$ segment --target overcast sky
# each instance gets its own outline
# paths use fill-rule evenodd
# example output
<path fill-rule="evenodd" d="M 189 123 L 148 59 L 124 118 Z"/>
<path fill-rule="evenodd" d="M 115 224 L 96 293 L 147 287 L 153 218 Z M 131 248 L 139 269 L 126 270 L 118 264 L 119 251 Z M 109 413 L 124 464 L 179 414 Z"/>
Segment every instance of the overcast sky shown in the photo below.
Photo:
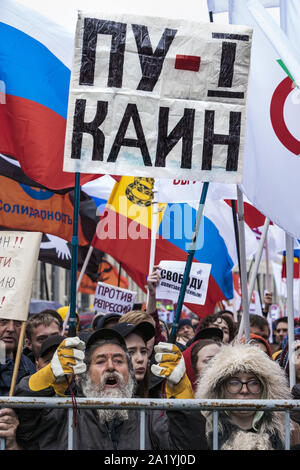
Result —
<path fill-rule="evenodd" d="M 104 11 L 113 13 L 117 12 L 156 16 L 163 16 L 173 18 L 179 18 L 197 21 L 209 21 L 207 2 L 206 0 L 152 0 L 148 1 L 134 0 L 111 0 L 105 1 L 103 7 L 100 0 L 15 0 L 22 4 L 34 9 L 47 16 L 70 31 L 74 32 L 77 18 L 77 10 L 96 11 Z M 219 14 L 215 16 L 214 21 L 219 22 L 228 23 L 227 14 Z"/>

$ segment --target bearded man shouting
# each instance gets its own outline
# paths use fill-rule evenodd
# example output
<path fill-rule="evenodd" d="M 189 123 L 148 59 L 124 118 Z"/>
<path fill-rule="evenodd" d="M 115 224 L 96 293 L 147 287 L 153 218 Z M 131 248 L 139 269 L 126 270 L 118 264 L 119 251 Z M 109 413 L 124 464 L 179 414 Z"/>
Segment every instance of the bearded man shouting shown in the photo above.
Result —
<path fill-rule="evenodd" d="M 67 338 L 59 345 L 50 362 L 36 373 L 19 382 L 15 395 L 22 396 L 46 396 L 63 395 L 68 392 L 77 396 L 84 396 L 88 398 L 133 398 L 136 385 L 130 357 L 127 351 L 125 341 L 119 333 L 112 329 L 105 328 L 95 331 L 88 340 L 84 351 L 84 343 L 77 338 Z M 140 439 L 140 411 L 133 409 L 126 410 L 110 409 L 82 408 L 77 410 L 73 430 L 73 450 L 138 450 Z M 23 449 L 50 450 L 66 450 L 68 446 L 68 413 L 66 409 L 23 409 L 18 409 L 19 426 L 17 430 L 17 443 Z M 167 417 L 159 410 L 147 411 L 145 427 L 145 450 L 170 450 Z M 76 377 L 71 390 L 66 381 L 66 374 L 70 384 L 72 375 Z"/>

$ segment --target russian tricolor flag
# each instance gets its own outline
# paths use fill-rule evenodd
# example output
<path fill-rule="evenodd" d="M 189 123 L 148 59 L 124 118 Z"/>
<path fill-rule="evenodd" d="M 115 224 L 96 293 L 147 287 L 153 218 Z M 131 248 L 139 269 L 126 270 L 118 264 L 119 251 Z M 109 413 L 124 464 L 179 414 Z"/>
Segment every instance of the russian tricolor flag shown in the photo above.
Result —
<path fill-rule="evenodd" d="M 229 299 L 233 298 L 233 282 L 232 271 L 234 262 L 230 255 L 224 239 L 215 223 L 208 217 L 203 214 L 199 233 L 197 239 L 196 249 L 193 261 L 210 264 L 211 268 L 206 301 L 204 306 L 192 304 L 185 304 L 189 309 L 201 316 L 205 316 L 212 313 L 217 302 L 223 299 Z M 157 241 L 156 248 L 156 260 L 157 264 L 161 260 L 177 260 L 186 261 L 197 213 L 196 209 L 191 206 L 187 203 L 169 203 L 166 208 L 158 232 L 160 237 Z M 168 225 L 171 227 L 170 233 L 166 233 L 164 227 Z M 184 214 L 184 217 L 178 217 L 179 213 Z"/>
<path fill-rule="evenodd" d="M 0 15 L 0 87 L 1 91 L 0 120 L 1 131 L 0 136 L 0 152 L 16 158 L 19 162 L 25 174 L 42 185 L 52 189 L 60 189 L 74 186 L 74 174 L 62 172 L 70 76 L 73 52 L 73 35 L 35 11 L 24 7 L 9 0 L 1 0 Z M 86 182 L 100 175 L 82 175 L 82 182 Z"/>
<path fill-rule="evenodd" d="M 130 277 L 145 291 L 146 279 L 149 268 L 151 237 L 151 205 L 147 204 L 151 191 L 151 185 L 147 179 L 130 177 L 122 177 L 119 183 L 116 183 L 110 197 L 105 211 L 97 227 L 97 234 L 92 241 L 92 245 L 110 255 L 119 262 Z M 200 316 L 205 316 L 213 312 L 216 303 L 220 300 L 233 298 L 233 288 L 232 269 L 237 263 L 237 257 L 231 209 L 224 201 L 208 200 L 205 205 L 194 261 L 211 264 L 211 271 L 206 302 L 204 306 L 187 304 L 188 308 Z M 186 261 L 196 217 L 196 209 L 189 203 L 164 203 L 159 205 L 158 228 L 155 253 L 155 264 L 159 264 L 160 260 L 171 260 Z M 250 229 L 246 227 L 246 238 L 253 242 L 248 245 L 247 255 L 253 254 L 257 248 L 257 242 L 255 236 Z"/>

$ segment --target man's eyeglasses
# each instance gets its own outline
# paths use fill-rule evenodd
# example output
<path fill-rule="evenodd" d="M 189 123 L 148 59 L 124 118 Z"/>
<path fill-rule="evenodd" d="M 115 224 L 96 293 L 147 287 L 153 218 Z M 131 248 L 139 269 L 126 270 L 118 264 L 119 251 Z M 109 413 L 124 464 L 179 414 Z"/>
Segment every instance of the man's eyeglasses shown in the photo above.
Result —
<path fill-rule="evenodd" d="M 243 382 L 237 379 L 229 379 L 229 380 L 225 382 L 225 387 L 228 393 L 235 394 L 237 394 L 241 392 L 243 385 L 246 385 L 248 392 L 252 394 L 256 395 L 260 394 L 262 390 L 262 386 L 261 382 L 257 379 L 251 379 L 245 382 Z"/>

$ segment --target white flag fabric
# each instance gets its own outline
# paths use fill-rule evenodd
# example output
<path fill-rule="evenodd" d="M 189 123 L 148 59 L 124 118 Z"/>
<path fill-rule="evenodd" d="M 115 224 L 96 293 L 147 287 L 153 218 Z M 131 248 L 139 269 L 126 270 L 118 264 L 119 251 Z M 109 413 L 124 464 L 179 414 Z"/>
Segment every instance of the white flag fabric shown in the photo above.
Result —
<path fill-rule="evenodd" d="M 272 262 L 272 270 L 276 287 L 277 292 L 280 299 L 280 304 L 282 300 L 287 298 L 287 290 L 286 279 L 283 279 L 281 275 L 282 269 L 282 265 L 278 263 Z M 293 279 L 293 287 L 294 309 L 294 318 L 299 317 L 300 313 L 299 300 L 300 300 L 299 296 L 300 292 L 300 279 Z M 286 315 L 286 303 L 282 306 L 283 308 L 282 315 Z"/>
<path fill-rule="evenodd" d="M 280 57 L 250 12 L 248 5 L 257 6 L 257 2 L 241 0 L 230 0 L 230 18 L 233 23 L 249 25 L 254 28 L 249 87 L 247 114 L 246 136 L 244 160 L 242 190 L 254 206 L 272 221 L 295 238 L 300 238 L 300 223 L 299 212 L 300 190 L 299 178 L 300 170 L 300 138 L 298 126 L 300 109 L 298 96 L 299 90 L 293 88 L 293 83 L 287 74 L 279 64 L 278 59 L 285 61 L 285 57 Z M 274 36 L 280 29 L 274 22 L 272 26 Z M 267 25 L 271 30 L 271 21 Z"/>
<path fill-rule="evenodd" d="M 199 202 L 202 190 L 203 184 L 201 181 L 191 180 L 184 180 L 176 179 L 172 180 L 170 179 L 161 178 L 155 179 L 156 191 L 156 201 L 162 203 Z M 207 197 L 210 199 L 218 200 L 227 199 L 237 199 L 237 190 L 235 184 L 225 183 L 214 183 L 209 183 L 209 187 Z"/>
<path fill-rule="evenodd" d="M 207 0 L 208 10 L 214 13 L 218 13 L 227 12 L 229 8 L 229 0 Z M 268 8 L 271 7 L 279 7 L 280 1 L 281 0 L 261 0 L 261 2 L 264 6 Z M 283 0 L 284 3 L 288 2 L 286 1 L 288 0 Z"/>
<path fill-rule="evenodd" d="M 212 200 L 208 199 L 205 204 L 204 211 L 204 216 L 206 217 L 218 228 L 219 232 L 223 238 L 230 256 L 234 262 L 234 266 L 238 266 L 238 262 L 232 214 L 232 210 L 229 205 L 222 201 Z M 246 259 L 251 259 L 257 251 L 258 247 L 258 242 L 254 233 L 249 226 L 245 223 L 246 257 Z"/>
<path fill-rule="evenodd" d="M 300 77 L 300 64 L 297 58 L 297 53 L 293 45 L 293 40 L 289 40 L 283 30 L 277 25 L 275 21 L 265 9 L 259 0 L 247 0 L 247 6 L 256 23 L 264 33 L 266 37 L 271 43 L 280 59 L 282 59 L 285 65 L 293 77 L 296 79 Z M 234 2 L 236 0 L 229 0 Z"/>
<path fill-rule="evenodd" d="M 235 184 L 210 183 L 209 186 L 203 213 L 218 230 L 226 245 L 229 254 L 235 266 L 237 266 L 238 262 L 232 214 L 232 210 L 229 205 L 224 202 L 224 199 L 231 199 L 235 200 L 237 197 L 237 189 Z M 155 182 L 157 192 L 156 195 L 157 202 L 170 204 L 174 203 L 188 203 L 196 209 L 198 209 L 203 183 L 194 181 L 182 180 L 156 179 Z M 258 246 L 256 235 L 252 229 L 245 222 L 246 252 L 246 256 L 248 260 L 256 253 Z M 243 201 L 248 202 L 246 197 Z"/>
<path fill-rule="evenodd" d="M 281 27 L 286 34 L 290 40 L 294 48 L 294 50 L 298 51 L 300 50 L 300 35 L 299 31 L 300 17 L 300 4 L 299 0 L 280 0 L 280 21 Z M 299 51 L 298 55 L 299 58 Z"/>

